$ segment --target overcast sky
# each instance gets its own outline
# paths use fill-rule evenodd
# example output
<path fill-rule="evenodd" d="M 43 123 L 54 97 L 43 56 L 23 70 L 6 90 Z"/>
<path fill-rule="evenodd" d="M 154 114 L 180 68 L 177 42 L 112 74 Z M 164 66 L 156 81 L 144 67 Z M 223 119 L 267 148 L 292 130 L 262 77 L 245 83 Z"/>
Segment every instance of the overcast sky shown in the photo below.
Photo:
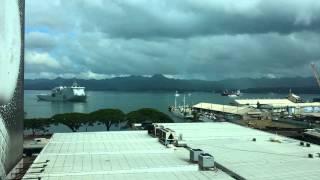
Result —
<path fill-rule="evenodd" d="M 242 77 L 268 77 L 272 78 L 287 76 L 313 76 L 309 65 L 312 61 L 320 66 L 320 0 L 166 0 L 26 0 L 26 55 L 26 78 L 54 78 L 58 76 L 102 79 L 116 76 L 135 75 L 150 75 L 158 73 L 164 74 L 169 77 L 213 80 Z"/>

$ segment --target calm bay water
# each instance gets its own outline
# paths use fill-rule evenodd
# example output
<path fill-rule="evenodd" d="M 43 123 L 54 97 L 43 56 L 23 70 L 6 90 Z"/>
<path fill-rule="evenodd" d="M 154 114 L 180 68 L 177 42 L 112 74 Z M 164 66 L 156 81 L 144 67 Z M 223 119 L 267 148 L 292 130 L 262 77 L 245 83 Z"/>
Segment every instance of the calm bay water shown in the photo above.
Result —
<path fill-rule="evenodd" d="M 88 96 L 87 102 L 83 103 L 61 102 L 54 102 L 38 101 L 36 96 L 37 94 L 50 93 L 50 91 L 41 91 L 25 90 L 24 107 L 27 118 L 37 118 L 44 117 L 42 118 L 50 117 L 54 114 L 72 112 L 83 112 L 87 113 L 104 108 L 116 108 L 120 109 L 126 113 L 142 108 L 154 108 L 167 114 L 173 118 L 175 122 L 181 122 L 182 120 L 173 116 L 168 111 L 168 106 L 174 104 L 174 92 L 126 92 L 104 91 L 91 91 L 87 92 Z M 219 94 L 206 92 L 193 92 L 190 97 L 186 92 L 186 104 L 195 104 L 201 102 L 228 104 L 234 100 L 234 98 L 224 97 Z M 270 93 L 268 94 L 244 94 L 239 98 L 282 98 L 286 96 L 286 94 L 278 94 Z M 105 126 L 96 124 L 94 127 L 84 126 L 79 129 L 80 132 L 89 131 L 105 131 Z M 54 126 L 54 125 L 49 128 L 49 132 L 68 132 L 72 131 L 67 127 L 63 125 Z M 301 95 L 305 100 L 310 100 L 318 95 L 308 95 Z M 177 99 L 178 104 L 183 105 L 183 93 Z M 120 130 L 119 126 L 113 125 L 110 130 Z M 31 130 L 27 130 L 24 134 L 31 134 Z"/>
<path fill-rule="evenodd" d="M 43 93 L 50 93 L 50 91 L 41 91 L 25 90 L 25 97 L 24 106 L 27 118 L 50 117 L 55 114 L 70 112 L 83 112 L 87 113 L 104 108 L 116 108 L 120 109 L 126 113 L 141 108 L 149 107 L 157 109 L 170 115 L 168 112 L 168 106 L 174 104 L 174 92 L 125 92 L 103 91 L 91 91 L 87 92 L 88 96 L 87 102 L 83 103 L 59 102 L 52 102 L 38 101 L 36 95 Z M 193 92 L 190 97 L 187 93 L 186 98 L 187 104 L 194 104 L 200 102 L 206 102 L 228 104 L 235 99 L 232 98 L 220 96 L 220 94 L 205 92 Z M 286 96 L 286 94 L 276 94 L 272 93 L 266 94 L 248 94 L 244 93 L 240 98 L 282 98 Z M 300 96 L 307 100 L 311 100 L 313 97 L 317 97 L 317 95 L 303 94 Z M 183 102 L 183 94 L 181 94 L 177 101 L 181 106 Z"/>

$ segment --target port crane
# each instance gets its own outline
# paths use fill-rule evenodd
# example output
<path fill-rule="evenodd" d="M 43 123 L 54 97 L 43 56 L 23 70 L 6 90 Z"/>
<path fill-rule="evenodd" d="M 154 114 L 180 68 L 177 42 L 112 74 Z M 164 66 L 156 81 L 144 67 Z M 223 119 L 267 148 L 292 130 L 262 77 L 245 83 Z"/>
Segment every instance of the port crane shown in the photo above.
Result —
<path fill-rule="evenodd" d="M 314 74 L 314 76 L 316 80 L 319 87 L 320 87 L 320 81 L 319 72 L 318 72 L 315 64 L 313 63 L 309 64 L 311 65 L 312 70 Z"/>

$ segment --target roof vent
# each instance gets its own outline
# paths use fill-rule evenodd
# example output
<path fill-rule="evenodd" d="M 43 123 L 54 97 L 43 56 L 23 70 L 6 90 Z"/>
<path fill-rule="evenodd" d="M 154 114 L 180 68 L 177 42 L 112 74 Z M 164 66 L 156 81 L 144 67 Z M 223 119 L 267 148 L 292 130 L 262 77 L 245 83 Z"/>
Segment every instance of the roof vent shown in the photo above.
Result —
<path fill-rule="evenodd" d="M 179 134 L 178 140 L 181 141 L 183 140 L 183 134 Z"/>
<path fill-rule="evenodd" d="M 211 155 L 207 153 L 201 153 L 199 156 L 199 168 L 202 170 L 210 170 L 210 169 L 215 167 L 214 164 L 214 157 Z"/>
<path fill-rule="evenodd" d="M 187 145 L 186 141 L 183 140 L 183 135 L 181 134 L 179 134 L 178 138 L 175 142 L 175 146 L 180 147 L 187 147 Z"/>
<path fill-rule="evenodd" d="M 302 140 L 300 143 L 300 146 L 304 146 L 304 142 Z"/>
<path fill-rule="evenodd" d="M 199 155 L 204 152 L 200 149 L 190 149 L 189 153 L 190 151 L 190 161 L 193 162 L 198 162 L 199 158 Z"/>
<path fill-rule="evenodd" d="M 313 154 L 308 154 L 309 159 L 310 158 L 313 158 Z"/>
<path fill-rule="evenodd" d="M 306 143 L 306 147 L 310 147 L 311 146 L 310 143 Z"/>

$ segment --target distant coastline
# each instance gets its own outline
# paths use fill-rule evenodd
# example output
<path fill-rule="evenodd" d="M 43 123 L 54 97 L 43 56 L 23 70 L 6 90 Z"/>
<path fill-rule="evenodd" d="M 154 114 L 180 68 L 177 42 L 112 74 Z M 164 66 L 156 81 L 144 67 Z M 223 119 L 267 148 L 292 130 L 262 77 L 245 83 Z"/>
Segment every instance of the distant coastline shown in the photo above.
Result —
<path fill-rule="evenodd" d="M 92 79 L 88 80 L 82 79 L 66 79 L 62 78 L 50 79 L 25 79 L 25 83 L 24 90 L 50 90 L 57 86 L 66 86 L 71 84 L 75 81 L 79 83 L 81 86 L 85 86 L 89 91 L 108 91 L 131 92 L 166 92 L 170 91 L 173 92 L 177 91 L 184 92 L 214 92 L 219 93 L 226 89 L 239 89 L 245 93 L 277 93 L 284 94 L 288 93 L 290 89 L 295 93 L 312 94 L 318 94 L 320 90 L 313 77 L 302 77 L 280 78 L 258 78 L 260 79 L 249 78 L 229 79 L 217 81 L 193 80 L 175 79 L 167 78 L 160 74 L 151 77 L 135 76 L 123 77 L 119 77 L 108 79 L 98 80 Z"/>

